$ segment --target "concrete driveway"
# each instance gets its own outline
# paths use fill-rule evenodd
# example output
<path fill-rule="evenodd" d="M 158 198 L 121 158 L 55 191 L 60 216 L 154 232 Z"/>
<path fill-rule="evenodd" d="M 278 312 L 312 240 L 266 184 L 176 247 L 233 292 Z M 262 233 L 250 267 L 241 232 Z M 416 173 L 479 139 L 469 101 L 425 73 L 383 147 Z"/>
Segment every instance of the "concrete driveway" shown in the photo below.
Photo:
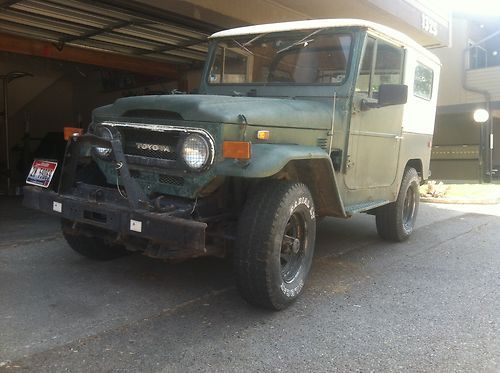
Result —
<path fill-rule="evenodd" d="M 136 255 L 109 262 L 92 262 L 71 251 L 58 232 L 58 220 L 21 208 L 19 201 L 2 199 L 0 207 L 0 370 L 53 372 L 124 371 L 360 371 L 500 371 L 500 206 L 421 205 L 417 230 L 408 242 L 397 244 L 386 243 L 377 237 L 373 216 L 359 215 L 348 221 L 326 219 L 319 225 L 317 249 L 310 281 L 302 298 L 290 308 L 279 313 L 260 310 L 247 305 L 237 294 L 229 261 L 209 259 L 170 264 Z"/>

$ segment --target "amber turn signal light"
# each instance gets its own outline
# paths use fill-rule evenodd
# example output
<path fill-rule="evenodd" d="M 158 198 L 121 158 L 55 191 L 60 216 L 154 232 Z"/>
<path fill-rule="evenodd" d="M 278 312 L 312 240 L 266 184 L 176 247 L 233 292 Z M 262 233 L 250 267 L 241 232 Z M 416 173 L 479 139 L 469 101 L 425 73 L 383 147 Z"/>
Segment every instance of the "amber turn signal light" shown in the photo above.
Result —
<path fill-rule="evenodd" d="M 73 136 L 78 136 L 82 134 L 83 130 L 82 128 L 68 127 L 64 127 L 64 138 L 66 141 L 70 139 Z"/>
<path fill-rule="evenodd" d="M 269 140 L 270 136 L 270 132 L 267 130 L 259 130 L 256 135 L 257 139 L 262 140 Z"/>
<path fill-rule="evenodd" d="M 251 142 L 235 141 L 225 141 L 223 144 L 223 154 L 224 158 L 230 158 L 247 160 L 251 158 Z"/>

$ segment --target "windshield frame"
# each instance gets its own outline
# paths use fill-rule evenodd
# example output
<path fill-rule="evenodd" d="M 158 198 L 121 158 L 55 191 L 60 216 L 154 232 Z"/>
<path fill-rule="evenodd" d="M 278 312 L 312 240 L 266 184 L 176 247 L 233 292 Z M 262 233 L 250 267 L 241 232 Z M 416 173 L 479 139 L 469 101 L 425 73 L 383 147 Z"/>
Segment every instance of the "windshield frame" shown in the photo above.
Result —
<path fill-rule="evenodd" d="M 243 43 L 240 39 L 244 36 L 250 41 L 257 40 L 264 36 L 267 36 L 273 33 L 259 33 L 244 35 L 233 37 L 215 38 L 211 40 L 209 50 L 209 57 L 206 62 L 202 80 L 202 84 L 208 88 L 225 87 L 242 87 L 245 89 L 253 87 L 309 87 L 320 87 L 343 86 L 348 81 L 353 69 L 353 60 L 358 37 L 359 30 L 355 30 L 351 27 L 328 27 L 308 30 L 293 30 L 296 31 L 301 31 L 305 34 L 299 40 L 309 36 L 335 34 L 350 36 L 349 54 L 346 62 L 345 75 L 341 82 L 310 82 L 306 83 L 294 82 L 255 82 L 233 83 L 215 83 L 210 81 L 210 72 L 214 63 L 217 53 L 218 44 L 225 41 L 239 42 L 246 49 L 248 41 Z M 297 42 L 292 42 L 290 46 L 282 48 L 282 54 L 292 49 Z M 275 56 L 277 56 L 281 53 L 276 53 Z"/>

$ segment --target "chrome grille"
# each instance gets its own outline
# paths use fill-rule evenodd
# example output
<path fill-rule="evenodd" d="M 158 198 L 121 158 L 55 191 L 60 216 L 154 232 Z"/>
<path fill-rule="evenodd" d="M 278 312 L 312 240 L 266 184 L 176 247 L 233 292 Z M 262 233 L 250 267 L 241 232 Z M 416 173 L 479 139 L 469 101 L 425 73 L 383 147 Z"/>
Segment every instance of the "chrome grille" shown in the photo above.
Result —
<path fill-rule="evenodd" d="M 159 179 L 160 183 L 174 185 L 178 186 L 182 186 L 184 183 L 184 179 L 183 177 L 168 175 L 164 174 L 160 174 L 159 177 Z"/>
<path fill-rule="evenodd" d="M 124 153 L 128 155 L 133 155 L 159 159 L 172 160 L 177 160 L 177 154 L 176 150 L 179 139 L 179 132 L 164 132 L 148 131 L 147 129 L 129 128 L 120 128 L 120 132 L 124 148 Z"/>

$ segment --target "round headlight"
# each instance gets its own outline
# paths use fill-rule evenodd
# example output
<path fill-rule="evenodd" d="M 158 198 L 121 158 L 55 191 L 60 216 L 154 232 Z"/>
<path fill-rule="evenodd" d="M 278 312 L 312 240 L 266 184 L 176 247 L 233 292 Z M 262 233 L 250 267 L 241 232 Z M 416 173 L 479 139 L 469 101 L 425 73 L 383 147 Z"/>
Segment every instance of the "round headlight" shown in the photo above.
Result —
<path fill-rule="evenodd" d="M 95 131 L 96 136 L 100 137 L 107 140 L 112 140 L 113 136 L 110 129 L 106 127 L 100 126 Z M 99 147 L 95 146 L 94 149 L 98 156 L 103 157 L 108 157 L 111 153 L 112 149 L 108 147 Z"/>
<path fill-rule="evenodd" d="M 211 151 L 210 146 L 208 140 L 204 136 L 197 134 L 191 134 L 186 137 L 182 145 L 181 154 L 184 161 L 188 167 L 194 170 L 199 170 L 206 166 L 210 159 L 211 155 Z"/>

